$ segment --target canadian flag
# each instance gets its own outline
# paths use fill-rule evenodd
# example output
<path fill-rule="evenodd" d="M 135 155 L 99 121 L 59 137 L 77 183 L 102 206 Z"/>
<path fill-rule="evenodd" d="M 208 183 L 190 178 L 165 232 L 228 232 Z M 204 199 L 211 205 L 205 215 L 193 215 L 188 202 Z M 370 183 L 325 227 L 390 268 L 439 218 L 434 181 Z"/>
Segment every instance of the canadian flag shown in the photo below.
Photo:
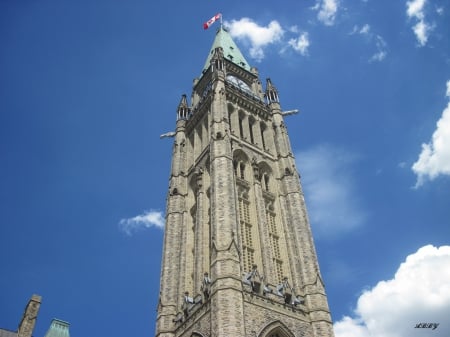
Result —
<path fill-rule="evenodd" d="M 221 13 L 218 13 L 209 20 L 203 24 L 203 27 L 205 30 L 209 28 L 215 21 L 220 19 L 221 17 Z"/>

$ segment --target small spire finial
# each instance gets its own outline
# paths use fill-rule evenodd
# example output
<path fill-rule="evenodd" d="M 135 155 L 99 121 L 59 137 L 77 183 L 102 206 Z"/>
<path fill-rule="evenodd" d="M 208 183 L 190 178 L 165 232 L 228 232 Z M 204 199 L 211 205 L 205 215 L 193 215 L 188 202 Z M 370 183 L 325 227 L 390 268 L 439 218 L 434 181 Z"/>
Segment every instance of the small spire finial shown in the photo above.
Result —
<path fill-rule="evenodd" d="M 187 102 L 186 94 L 183 94 L 177 109 L 177 120 L 184 119 L 188 119 L 189 109 Z"/>
<path fill-rule="evenodd" d="M 267 78 L 266 83 L 266 91 L 265 95 L 268 103 L 279 103 L 278 93 L 276 88 L 275 87 L 272 83 L 270 78 Z"/>

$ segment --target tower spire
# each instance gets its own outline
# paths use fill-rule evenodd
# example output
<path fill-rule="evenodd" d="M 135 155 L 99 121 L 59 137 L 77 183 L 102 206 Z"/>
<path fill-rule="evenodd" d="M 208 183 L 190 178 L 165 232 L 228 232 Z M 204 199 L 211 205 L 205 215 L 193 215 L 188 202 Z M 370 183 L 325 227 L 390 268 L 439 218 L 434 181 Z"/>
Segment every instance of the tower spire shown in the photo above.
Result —
<path fill-rule="evenodd" d="M 227 30 L 221 22 L 221 27 L 217 30 L 215 38 L 203 68 L 203 73 L 209 68 L 211 60 L 214 54 L 215 48 L 222 48 L 223 52 L 224 58 L 230 61 L 249 72 L 252 70 L 249 64 Z"/>

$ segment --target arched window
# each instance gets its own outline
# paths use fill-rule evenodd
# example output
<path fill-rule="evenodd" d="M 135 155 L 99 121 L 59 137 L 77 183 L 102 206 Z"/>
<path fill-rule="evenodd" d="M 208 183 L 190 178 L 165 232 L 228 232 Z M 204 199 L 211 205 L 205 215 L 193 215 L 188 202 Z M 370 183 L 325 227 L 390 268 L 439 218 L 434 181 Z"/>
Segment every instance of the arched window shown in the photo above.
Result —
<path fill-rule="evenodd" d="M 245 172 L 246 166 L 244 162 L 236 159 L 233 162 L 233 167 L 235 175 L 238 178 L 245 180 Z"/>

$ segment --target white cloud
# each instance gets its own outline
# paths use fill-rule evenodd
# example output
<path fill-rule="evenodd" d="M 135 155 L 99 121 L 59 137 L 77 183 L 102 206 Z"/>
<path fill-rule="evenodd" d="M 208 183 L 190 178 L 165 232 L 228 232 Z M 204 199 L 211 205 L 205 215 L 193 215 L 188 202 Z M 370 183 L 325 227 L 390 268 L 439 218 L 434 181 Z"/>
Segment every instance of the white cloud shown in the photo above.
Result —
<path fill-rule="evenodd" d="M 382 337 L 426 336 L 431 335 L 437 337 L 450 336 L 450 324 L 448 324 L 448 314 L 450 310 L 450 246 L 435 247 L 431 245 L 427 245 L 407 257 L 405 261 L 400 266 L 392 279 L 380 282 L 371 289 L 367 290 L 359 297 L 353 318 L 346 316 L 334 324 L 335 337 Z M 415 328 L 418 323 L 440 323 L 435 330 L 419 328 Z"/>
<path fill-rule="evenodd" d="M 160 229 L 164 229 L 164 225 L 165 221 L 163 215 L 163 213 L 158 211 L 151 210 L 149 211 L 145 211 L 144 213 L 131 218 L 121 219 L 119 223 L 119 228 L 128 235 L 132 235 L 133 233 L 142 229 L 147 228 L 155 227 Z"/>
<path fill-rule="evenodd" d="M 376 61 L 380 62 L 380 61 L 384 60 L 387 55 L 387 45 L 383 38 L 381 36 L 377 35 L 376 38 L 376 45 L 377 51 L 369 60 L 369 62 L 373 62 Z"/>
<path fill-rule="evenodd" d="M 428 40 L 429 32 L 431 29 L 430 25 L 428 25 L 425 21 L 421 20 L 420 20 L 413 26 L 413 30 L 415 34 L 420 46 L 425 46 Z"/>
<path fill-rule="evenodd" d="M 309 37 L 307 32 L 303 32 L 298 38 L 294 38 L 290 39 L 288 43 L 294 50 L 298 52 L 302 55 L 307 55 L 308 53 L 308 48 L 310 44 Z"/>
<path fill-rule="evenodd" d="M 302 175 L 302 182 L 305 193 L 306 200 L 312 225 L 315 229 L 315 233 L 321 236 L 334 236 L 343 232 L 347 232 L 361 226 L 365 221 L 366 217 L 366 213 L 361 206 L 360 201 L 357 195 L 356 184 L 352 175 L 352 166 L 355 162 L 357 157 L 347 151 L 335 148 L 329 145 L 319 145 L 309 150 L 300 152 L 296 155 L 297 161 L 297 165 Z"/>
<path fill-rule="evenodd" d="M 413 0 L 406 3 L 407 8 L 406 12 L 408 17 L 411 19 L 415 19 L 417 22 L 413 25 L 412 29 L 419 43 L 419 46 L 425 46 L 428 40 L 429 34 L 433 27 L 425 21 L 425 17 L 424 8 L 426 4 L 427 0 Z"/>
<path fill-rule="evenodd" d="M 417 176 L 416 188 L 421 186 L 428 178 L 430 181 L 441 175 L 450 175 L 450 101 L 448 103 L 436 125 L 436 129 L 433 134 L 430 142 L 426 144 L 422 144 L 422 150 L 417 161 L 413 164 L 412 169 Z M 447 82 L 446 95 L 450 100 L 450 80 Z"/>
<path fill-rule="evenodd" d="M 351 35 L 357 34 L 366 35 L 370 35 L 370 26 L 369 24 L 365 24 L 361 27 L 357 26 L 359 25 L 354 25 L 352 31 L 348 34 Z"/>
<path fill-rule="evenodd" d="M 264 48 L 269 45 L 280 41 L 284 33 L 284 31 L 276 20 L 270 22 L 268 26 L 264 27 L 259 25 L 249 18 L 242 18 L 239 20 L 233 20 L 225 23 L 231 35 L 232 36 L 242 40 L 246 40 L 251 43 L 249 52 L 251 57 L 258 61 L 262 60 L 264 57 Z"/>
<path fill-rule="evenodd" d="M 359 30 L 359 33 L 364 35 L 369 33 L 370 29 L 370 25 L 366 24 Z"/>
<path fill-rule="evenodd" d="M 414 17 L 420 20 L 424 18 L 424 12 L 423 12 L 425 4 L 426 4 L 426 0 L 412 0 L 414 1 L 409 1 L 406 3 L 407 7 L 407 14 L 410 18 Z"/>
<path fill-rule="evenodd" d="M 316 5 L 310 9 L 317 10 L 318 12 L 317 17 L 319 21 L 326 25 L 331 26 L 333 25 L 335 20 L 339 5 L 339 1 L 337 0 L 317 0 Z"/>

